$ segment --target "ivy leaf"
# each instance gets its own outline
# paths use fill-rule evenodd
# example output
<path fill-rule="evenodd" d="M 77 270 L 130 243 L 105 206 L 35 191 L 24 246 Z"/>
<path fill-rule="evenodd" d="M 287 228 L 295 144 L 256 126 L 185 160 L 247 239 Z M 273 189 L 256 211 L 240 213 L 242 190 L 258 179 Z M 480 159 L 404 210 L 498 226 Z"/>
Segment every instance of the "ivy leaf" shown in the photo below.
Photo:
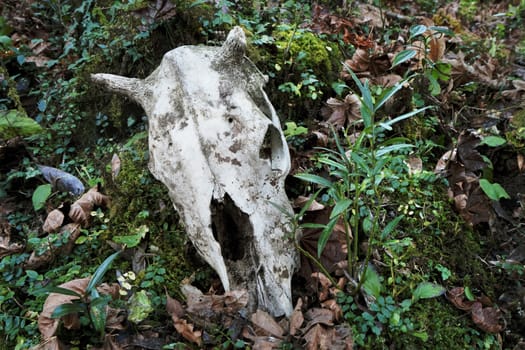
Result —
<path fill-rule="evenodd" d="M 45 184 L 38 186 L 35 190 L 32 196 L 32 201 L 35 212 L 36 211 L 40 210 L 44 205 L 46 201 L 49 197 L 51 193 L 51 185 L 49 184 Z"/>
<path fill-rule="evenodd" d="M 499 199 L 503 198 L 510 199 L 509 195 L 501 185 L 497 183 L 490 183 L 488 180 L 484 179 L 480 179 L 479 182 L 482 189 L 485 194 L 492 200 L 498 201 Z"/>
<path fill-rule="evenodd" d="M 488 147 L 495 147 L 500 146 L 506 143 L 506 139 L 498 136 L 486 136 L 488 137 L 484 137 L 482 141 L 481 140 L 480 145 L 484 145 L 483 144 L 490 146 Z"/>
<path fill-rule="evenodd" d="M 412 294 L 412 298 L 414 302 L 420 299 L 424 299 L 433 298 L 442 295 L 446 292 L 446 289 L 441 285 L 429 282 L 421 282 L 417 287 Z"/>

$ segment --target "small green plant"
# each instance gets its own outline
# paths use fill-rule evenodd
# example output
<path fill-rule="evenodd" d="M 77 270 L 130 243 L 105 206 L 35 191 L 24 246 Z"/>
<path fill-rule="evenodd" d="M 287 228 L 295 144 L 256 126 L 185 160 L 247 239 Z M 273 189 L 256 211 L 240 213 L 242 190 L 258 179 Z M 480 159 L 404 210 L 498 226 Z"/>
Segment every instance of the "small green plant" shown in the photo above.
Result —
<path fill-rule="evenodd" d="M 77 297 L 77 299 L 73 299 L 71 303 L 63 304 L 56 307 L 52 314 L 52 318 L 59 318 L 74 313 L 78 313 L 81 319 L 81 323 L 85 325 L 90 324 L 101 338 L 104 334 L 106 322 L 106 307 L 111 300 L 111 296 L 107 295 L 101 295 L 97 289 L 103 277 L 113 262 L 121 252 L 116 252 L 104 260 L 94 273 L 86 288 L 84 294 L 80 294 L 67 288 L 55 287 L 50 287 L 46 290 L 50 292 Z"/>
<path fill-rule="evenodd" d="M 382 199 L 384 183 L 388 181 L 387 175 L 389 167 L 400 157 L 402 152 L 413 147 L 402 138 L 385 139 L 385 131 L 392 129 L 392 125 L 419 113 L 429 107 L 422 108 L 397 117 L 390 120 L 380 121 L 375 121 L 375 115 L 385 102 L 401 89 L 401 83 L 389 89 L 384 90 L 380 96 L 373 97 L 368 82 L 362 83 L 348 67 L 348 69 L 361 93 L 361 112 L 363 128 L 356 140 L 352 142 L 347 135 L 346 148 L 334 131 L 334 138 L 337 146 L 336 150 L 324 149 L 317 161 L 329 167 L 331 177 L 337 180 L 333 181 L 316 175 L 304 173 L 295 176 L 301 179 L 313 183 L 324 189 L 333 207 L 328 224 L 324 227 L 318 243 L 318 257 L 322 253 L 337 222 L 341 221 L 344 225 L 348 249 L 348 263 L 350 275 L 355 276 L 359 260 L 358 251 L 358 240 L 361 232 L 368 236 L 370 243 L 364 262 L 364 268 L 359 279 L 360 283 L 364 280 L 370 255 L 374 244 L 388 237 L 395 228 L 400 219 L 394 220 L 382 229 L 380 224 L 383 213 L 379 203 Z"/>

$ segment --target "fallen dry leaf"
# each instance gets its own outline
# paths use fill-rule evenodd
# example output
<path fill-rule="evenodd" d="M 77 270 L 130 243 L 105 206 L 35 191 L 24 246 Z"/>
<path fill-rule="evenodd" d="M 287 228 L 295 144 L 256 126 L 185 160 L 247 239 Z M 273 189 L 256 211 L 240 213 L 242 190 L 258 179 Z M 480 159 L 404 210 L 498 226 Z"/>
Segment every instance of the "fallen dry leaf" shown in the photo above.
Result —
<path fill-rule="evenodd" d="M 8 222 L 0 221 L 0 259 L 6 256 L 20 252 L 24 250 L 24 246 L 20 243 L 16 242 L 11 242 L 11 228 Z"/>
<path fill-rule="evenodd" d="M 335 334 L 335 330 L 332 328 L 324 327 L 320 324 L 316 324 L 316 325 L 309 329 L 303 337 L 306 342 L 306 349 L 308 350 L 327 349 L 331 349 L 332 340 Z"/>
<path fill-rule="evenodd" d="M 343 226 L 338 223 L 335 227 L 321 255 L 320 260 L 329 273 L 335 271 L 339 262 L 346 260 L 347 254 L 346 240 Z M 300 241 L 300 246 L 313 256 L 317 256 L 317 245 L 322 229 L 305 228 Z M 330 214 L 332 207 L 313 212 L 306 212 L 301 222 L 308 223 L 324 224 L 328 223 Z M 303 255 L 301 255 L 301 267 L 298 274 L 309 281 L 308 286 L 310 287 L 314 285 L 311 279 L 312 273 L 319 270 L 311 261 Z"/>
<path fill-rule="evenodd" d="M 331 124 L 337 127 L 343 127 L 356 121 L 361 120 L 361 114 L 360 110 L 361 106 L 361 103 L 358 97 L 354 94 L 348 94 L 343 101 L 336 98 L 329 98 L 326 102 L 326 109 L 323 110 L 323 114 L 327 119 L 327 123 Z"/>
<path fill-rule="evenodd" d="M 67 348 L 59 341 L 58 337 L 54 336 L 53 337 L 46 339 L 44 339 L 40 344 L 30 349 L 33 350 L 63 350 Z"/>
<path fill-rule="evenodd" d="M 277 323 L 273 317 L 266 312 L 259 309 L 251 315 L 250 320 L 256 328 L 256 333 L 259 335 L 271 336 L 276 337 L 282 339 L 283 335 L 284 335 L 284 331 L 281 326 Z"/>
<path fill-rule="evenodd" d="M 24 265 L 24 269 L 37 269 L 51 262 L 58 255 L 69 255 L 72 249 L 74 248 L 75 242 L 81 233 L 80 229 L 80 225 L 76 223 L 71 223 L 64 226 L 60 229 L 59 235 L 62 236 L 69 233 L 68 241 L 63 245 L 57 248 L 50 244 L 46 247 L 44 252 L 39 252 L 39 255 L 35 250 L 32 253 Z"/>
<path fill-rule="evenodd" d="M 302 311 L 303 302 L 301 298 L 299 298 L 292 314 L 290 317 L 290 321 L 289 332 L 290 335 L 295 336 L 297 332 L 301 327 L 304 321 L 304 317 Z"/>
<path fill-rule="evenodd" d="M 293 204 L 294 208 L 301 208 L 312 198 L 304 196 L 299 196 L 294 200 Z M 314 211 L 321 210 L 325 208 L 326 207 L 315 200 L 313 200 L 310 204 L 309 209 L 308 207 L 307 211 Z"/>
<path fill-rule="evenodd" d="M 166 293 L 167 302 L 166 303 L 166 309 L 168 313 L 171 317 L 173 321 L 175 329 L 181 336 L 187 340 L 200 345 L 202 344 L 202 332 L 200 331 L 194 330 L 194 325 L 189 323 L 184 319 L 182 317 L 185 313 L 183 308 L 179 301 L 171 297 Z"/>
<path fill-rule="evenodd" d="M 111 164 L 111 169 L 112 179 L 115 180 L 119 173 L 121 169 L 121 161 L 119 157 L 115 152 L 112 157 Z"/>
<path fill-rule="evenodd" d="M 501 311 L 493 307 L 483 307 L 481 302 L 474 302 L 471 309 L 473 322 L 481 329 L 486 332 L 491 333 L 500 333 L 503 329 L 502 325 L 499 322 L 501 318 Z"/>
<path fill-rule="evenodd" d="M 72 221 L 76 223 L 80 223 L 83 227 L 89 224 L 91 216 L 91 212 L 95 206 L 105 207 L 109 206 L 110 201 L 109 197 L 104 195 L 100 193 L 97 187 L 94 187 L 84 194 L 76 201 L 71 205 L 70 210 L 68 215 Z"/>
<path fill-rule="evenodd" d="M 70 314 L 57 319 L 50 317 L 56 308 L 61 305 L 70 303 L 79 298 L 76 296 L 67 295 L 56 293 L 50 293 L 47 298 L 43 306 L 43 309 L 38 318 L 38 327 L 40 332 L 44 339 L 48 339 L 55 335 L 57 329 L 61 320 L 65 329 L 80 329 L 80 320 L 77 314 Z M 86 289 L 91 277 L 73 280 L 60 285 L 59 287 L 71 290 L 80 295 L 84 295 Z M 103 282 L 97 289 L 100 293 L 107 294 L 107 291 L 111 291 L 112 296 L 118 295 L 118 284 L 113 284 L 109 285 Z"/>
<path fill-rule="evenodd" d="M 62 225 L 64 221 L 65 216 L 63 212 L 59 209 L 53 209 L 47 216 L 43 226 L 43 231 L 47 233 L 49 233 L 56 232 Z"/>
<path fill-rule="evenodd" d="M 55 335 L 57 329 L 61 320 L 65 321 L 63 326 L 67 329 L 78 329 L 80 326 L 80 321 L 77 314 L 70 314 L 60 319 L 55 319 L 51 317 L 52 314 L 56 308 L 61 305 L 70 303 L 74 300 L 80 299 L 78 298 L 79 297 L 55 293 L 50 293 L 43 306 L 43 309 L 38 318 L 38 327 L 40 332 L 44 339 L 48 339 Z M 81 295 L 83 295 L 90 280 L 90 278 L 83 278 L 70 281 L 60 285 L 59 287 L 71 290 Z"/>
<path fill-rule="evenodd" d="M 462 287 L 456 287 L 446 292 L 446 298 L 457 308 L 464 311 L 470 311 L 472 307 L 473 301 L 465 300 L 464 292 L 464 288 Z"/>

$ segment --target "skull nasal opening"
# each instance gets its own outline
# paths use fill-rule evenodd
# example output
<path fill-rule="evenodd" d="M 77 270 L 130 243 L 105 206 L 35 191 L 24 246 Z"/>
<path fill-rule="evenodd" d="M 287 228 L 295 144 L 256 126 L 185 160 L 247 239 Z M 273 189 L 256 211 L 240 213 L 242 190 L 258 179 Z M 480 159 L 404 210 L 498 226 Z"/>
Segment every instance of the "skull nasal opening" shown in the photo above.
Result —
<path fill-rule="evenodd" d="M 248 215 L 240 210 L 235 204 L 229 195 L 226 193 L 222 201 L 214 199 L 211 200 L 212 225 L 212 229 L 214 237 L 220 245 L 223 257 L 224 258 L 231 261 L 237 261 L 245 258 L 245 254 L 247 249 L 246 245 L 253 240 L 253 228 L 250 222 Z"/>

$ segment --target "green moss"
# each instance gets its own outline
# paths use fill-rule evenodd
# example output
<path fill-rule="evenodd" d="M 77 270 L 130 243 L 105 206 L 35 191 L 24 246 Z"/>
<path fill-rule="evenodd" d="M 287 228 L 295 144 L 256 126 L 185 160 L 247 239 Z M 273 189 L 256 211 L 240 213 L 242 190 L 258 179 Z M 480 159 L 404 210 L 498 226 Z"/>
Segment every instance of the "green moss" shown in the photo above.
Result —
<path fill-rule="evenodd" d="M 327 73 L 332 72 L 339 72 L 341 56 L 336 45 L 324 40 L 313 33 L 299 30 L 295 31 L 290 29 L 282 31 L 275 31 L 273 34 L 278 52 L 277 58 L 284 62 L 288 60 L 299 66 L 295 69 L 300 70 L 310 69 L 320 78 L 326 77 Z"/>
<path fill-rule="evenodd" d="M 191 275 L 194 270 L 186 256 L 187 238 L 184 231 L 179 224 L 179 219 L 172 205 L 166 189 L 163 184 L 154 179 L 147 167 L 148 155 L 147 137 L 146 133 L 141 133 L 132 138 L 123 148 L 119 155 L 121 162 L 121 170 L 115 180 L 107 180 L 108 186 L 107 192 L 112 198 L 108 227 L 109 236 L 102 238 L 109 239 L 115 235 L 127 235 L 132 234 L 140 227 L 146 225 L 149 231 L 146 238 L 147 248 L 155 255 L 159 255 L 166 271 L 171 288 L 175 288 L 182 279 Z"/>
<path fill-rule="evenodd" d="M 521 109 L 514 114 L 510 124 L 510 129 L 505 135 L 507 139 L 515 148 L 519 150 L 524 151 L 525 147 L 525 109 Z"/>

